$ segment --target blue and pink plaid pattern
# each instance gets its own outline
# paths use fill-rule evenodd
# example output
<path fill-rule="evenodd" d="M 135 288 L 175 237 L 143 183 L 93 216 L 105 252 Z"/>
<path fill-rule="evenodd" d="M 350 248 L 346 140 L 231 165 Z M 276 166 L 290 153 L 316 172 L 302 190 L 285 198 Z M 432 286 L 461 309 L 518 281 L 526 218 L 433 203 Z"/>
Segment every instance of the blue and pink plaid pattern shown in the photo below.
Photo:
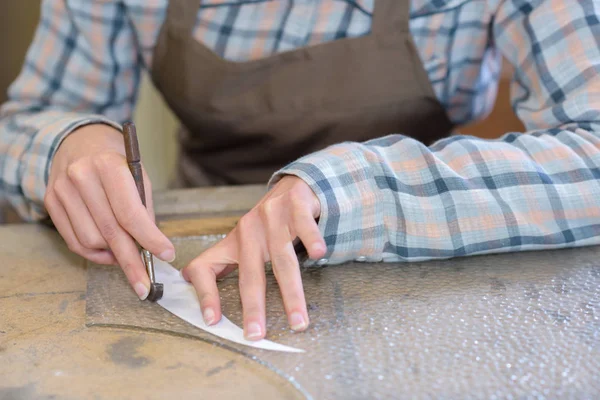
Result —
<path fill-rule="evenodd" d="M 328 244 L 328 260 L 332 263 L 365 256 L 368 261 L 420 260 L 496 252 L 600 244 L 600 6 L 596 0 L 412 0 L 410 29 L 436 94 L 457 126 L 483 116 L 492 108 L 502 54 L 517 68 L 511 90 L 514 108 L 528 129 L 525 133 L 510 132 L 496 141 L 456 135 L 428 147 L 399 133 L 366 143 L 343 143 L 308 156 L 282 169 L 308 181 L 322 202 L 320 226 Z M 142 71 L 151 69 L 154 44 L 166 14 L 167 0 L 123 0 L 117 1 L 47 0 L 42 3 L 42 17 L 21 73 L 9 92 L 10 100 L 0 110 L 0 190 L 26 219 L 44 218 L 43 198 L 52 157 L 62 139 L 79 126 L 92 123 L 106 123 L 115 126 L 131 117 Z M 193 36 L 225 59 L 242 62 L 301 47 L 370 33 L 374 0 L 279 1 L 271 0 L 203 0 Z"/>

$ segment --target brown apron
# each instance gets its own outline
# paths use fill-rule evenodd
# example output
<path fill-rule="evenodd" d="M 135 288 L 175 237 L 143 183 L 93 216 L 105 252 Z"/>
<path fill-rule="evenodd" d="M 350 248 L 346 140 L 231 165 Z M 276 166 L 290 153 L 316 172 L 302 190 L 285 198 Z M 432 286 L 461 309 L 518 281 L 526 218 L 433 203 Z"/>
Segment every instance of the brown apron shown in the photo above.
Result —
<path fill-rule="evenodd" d="M 227 61 L 196 40 L 192 35 L 201 0 L 170 0 L 166 20 L 161 29 L 155 51 L 152 72 L 153 81 L 181 122 L 179 179 L 182 186 L 265 183 L 276 170 L 304 155 L 343 141 L 363 141 L 394 133 L 402 133 L 428 144 L 449 134 L 453 126 L 435 95 L 409 32 L 409 0 L 375 0 L 371 33 L 363 37 L 347 38 L 276 54 L 262 59 L 241 63 Z"/>

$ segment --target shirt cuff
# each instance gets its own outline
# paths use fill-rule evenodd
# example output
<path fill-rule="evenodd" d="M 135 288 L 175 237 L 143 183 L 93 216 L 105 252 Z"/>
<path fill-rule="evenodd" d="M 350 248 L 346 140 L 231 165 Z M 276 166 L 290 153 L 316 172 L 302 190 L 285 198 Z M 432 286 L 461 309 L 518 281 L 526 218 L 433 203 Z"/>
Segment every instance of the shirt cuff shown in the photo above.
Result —
<path fill-rule="evenodd" d="M 43 205 L 44 198 L 54 155 L 63 141 L 70 133 L 83 126 L 94 124 L 105 124 L 121 131 L 120 125 L 102 116 L 94 115 L 62 114 L 60 117 L 44 125 L 34 136 L 27 151 L 23 155 L 20 174 L 21 186 L 24 197 L 30 200 L 30 210 L 18 210 L 21 215 L 32 220 L 40 220 L 46 218 L 48 214 Z"/>
<path fill-rule="evenodd" d="M 361 262 L 381 262 L 387 235 L 384 220 L 385 203 L 390 201 L 382 190 L 378 190 L 376 177 L 380 175 L 381 164 L 378 155 L 360 143 L 341 143 L 304 157 L 279 170 L 273 175 L 268 184 L 270 188 L 286 175 L 294 175 L 305 181 L 314 192 L 320 201 L 321 209 L 318 226 L 327 246 L 326 256 L 319 260 L 306 260 L 302 265 L 307 266 L 337 264 L 353 260 Z"/>

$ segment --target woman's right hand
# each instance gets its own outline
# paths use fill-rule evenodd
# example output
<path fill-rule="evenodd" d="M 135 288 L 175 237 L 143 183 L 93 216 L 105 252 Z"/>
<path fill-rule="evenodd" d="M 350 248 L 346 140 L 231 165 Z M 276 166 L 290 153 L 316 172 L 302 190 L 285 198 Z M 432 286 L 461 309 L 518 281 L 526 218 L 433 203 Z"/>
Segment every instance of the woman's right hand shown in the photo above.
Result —
<path fill-rule="evenodd" d="M 148 296 L 150 282 L 134 239 L 142 246 L 161 259 L 170 262 L 175 258 L 174 246 L 155 224 L 150 182 L 144 170 L 147 209 L 142 203 L 126 160 L 123 135 L 111 126 L 98 124 L 81 127 L 64 139 L 53 159 L 44 202 L 54 224 L 71 251 L 93 262 L 100 264 L 119 264 L 140 299 L 144 299 Z"/>

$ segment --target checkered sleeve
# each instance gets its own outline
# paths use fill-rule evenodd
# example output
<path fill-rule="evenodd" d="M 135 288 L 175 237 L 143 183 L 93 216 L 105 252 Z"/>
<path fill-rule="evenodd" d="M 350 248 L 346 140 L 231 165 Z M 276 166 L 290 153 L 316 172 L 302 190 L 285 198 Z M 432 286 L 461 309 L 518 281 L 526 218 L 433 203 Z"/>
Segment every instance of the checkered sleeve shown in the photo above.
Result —
<path fill-rule="evenodd" d="M 406 136 L 393 135 L 363 143 L 342 143 L 302 158 L 277 173 L 270 184 L 286 173 L 299 176 L 309 184 L 321 201 L 322 211 L 319 226 L 328 246 L 327 260 L 332 263 L 356 259 L 372 261 L 413 261 L 498 252 L 545 249 L 600 244 L 600 12 L 596 0 L 581 0 L 577 2 L 513 0 L 501 1 L 494 18 L 493 33 L 497 47 L 517 69 L 512 88 L 513 105 L 528 129 L 525 133 L 508 133 L 498 140 L 485 140 L 467 136 L 453 136 L 428 147 Z"/>
<path fill-rule="evenodd" d="M 70 133 L 83 125 L 101 123 L 120 128 L 117 122 L 129 119 L 134 105 L 140 70 L 139 54 L 132 29 L 127 18 L 127 13 L 120 2 L 44 0 L 41 7 L 41 18 L 20 74 L 9 89 L 9 99 L 0 110 L 0 196 L 7 198 L 23 218 L 29 220 L 43 219 L 47 214 L 42 205 L 52 159 L 62 140 Z"/>

